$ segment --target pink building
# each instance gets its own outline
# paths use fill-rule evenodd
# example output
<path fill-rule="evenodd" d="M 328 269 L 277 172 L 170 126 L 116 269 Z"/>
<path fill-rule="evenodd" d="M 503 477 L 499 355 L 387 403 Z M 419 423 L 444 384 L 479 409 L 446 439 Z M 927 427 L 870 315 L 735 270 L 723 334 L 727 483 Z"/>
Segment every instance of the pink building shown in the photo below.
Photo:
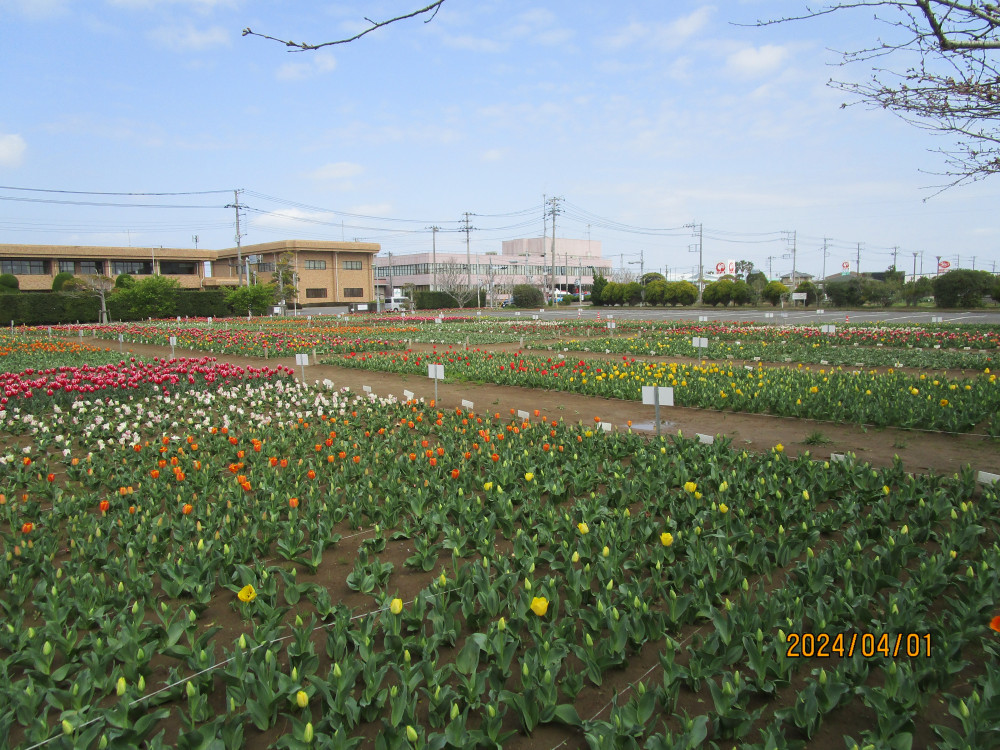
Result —
<path fill-rule="evenodd" d="M 440 291 L 458 287 L 483 289 L 493 304 L 509 298 L 513 285 L 526 284 L 573 294 L 591 289 L 595 275 L 610 275 L 612 261 L 601 258 L 601 241 L 555 238 L 555 256 L 553 265 L 552 239 L 532 238 L 503 241 L 500 253 L 479 253 L 467 255 L 461 252 L 426 252 L 402 255 L 384 251 L 374 258 L 375 284 L 389 297 L 393 289 L 412 284 L 415 291 L 431 290 Z"/>

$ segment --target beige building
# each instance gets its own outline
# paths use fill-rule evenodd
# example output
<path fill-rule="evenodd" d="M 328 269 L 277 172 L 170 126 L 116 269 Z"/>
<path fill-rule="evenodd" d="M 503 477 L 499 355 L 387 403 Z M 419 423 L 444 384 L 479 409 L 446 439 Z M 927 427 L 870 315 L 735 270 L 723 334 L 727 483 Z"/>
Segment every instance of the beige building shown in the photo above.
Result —
<path fill-rule="evenodd" d="M 66 272 L 79 276 L 96 274 L 114 277 L 127 273 L 138 280 L 153 275 L 167 276 L 177 280 L 183 289 L 205 289 L 236 286 L 248 281 L 270 282 L 276 264 L 285 253 L 296 279 L 297 299 L 287 301 L 307 305 L 346 304 L 375 301 L 373 258 L 380 250 L 380 245 L 372 243 L 285 240 L 220 250 L 177 248 L 0 244 L 0 274 L 14 274 L 22 291 L 50 291 L 55 274 Z"/>

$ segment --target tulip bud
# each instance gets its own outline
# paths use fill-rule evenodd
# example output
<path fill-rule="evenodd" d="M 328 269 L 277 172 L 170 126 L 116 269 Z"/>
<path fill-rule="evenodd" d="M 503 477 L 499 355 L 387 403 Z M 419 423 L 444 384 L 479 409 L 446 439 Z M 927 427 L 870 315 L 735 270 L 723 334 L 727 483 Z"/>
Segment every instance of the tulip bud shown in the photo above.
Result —
<path fill-rule="evenodd" d="M 142 675 L 140 675 L 137 684 L 138 691 L 143 694 L 145 687 L 145 677 Z"/>
<path fill-rule="evenodd" d="M 313 726 L 311 722 L 307 722 L 307 723 L 303 731 L 303 741 L 308 744 L 312 742 L 314 737 L 314 730 Z"/>
<path fill-rule="evenodd" d="M 405 732 L 407 739 L 412 743 L 417 742 L 418 738 L 418 734 L 414 728 L 410 725 L 407 725 Z"/>
<path fill-rule="evenodd" d="M 457 703 L 452 703 L 450 712 L 450 716 L 451 720 L 455 720 L 459 715 L 460 711 Z"/>
<path fill-rule="evenodd" d="M 64 735 L 71 735 L 74 731 L 74 725 L 64 718 L 61 723 L 62 731 Z"/>
<path fill-rule="evenodd" d="M 501 616 L 498 622 L 498 630 L 502 632 L 506 630 L 506 625 L 505 618 Z"/>
<path fill-rule="evenodd" d="M 309 697 L 307 693 L 303 690 L 299 690 L 296 694 L 296 703 L 298 707 L 303 709 L 307 707 L 309 702 Z"/>
<path fill-rule="evenodd" d="M 49 641 L 45 641 L 43 645 L 42 651 L 43 655 L 48 656 L 52 654 L 53 648 Z"/>
<path fill-rule="evenodd" d="M 186 692 L 188 698 L 194 698 L 197 694 L 197 690 L 192 682 L 188 681 L 185 688 Z"/>
<path fill-rule="evenodd" d="M 339 663 L 335 663 L 333 669 L 334 677 L 339 679 L 342 675 L 342 671 L 340 667 L 339 668 Z"/>

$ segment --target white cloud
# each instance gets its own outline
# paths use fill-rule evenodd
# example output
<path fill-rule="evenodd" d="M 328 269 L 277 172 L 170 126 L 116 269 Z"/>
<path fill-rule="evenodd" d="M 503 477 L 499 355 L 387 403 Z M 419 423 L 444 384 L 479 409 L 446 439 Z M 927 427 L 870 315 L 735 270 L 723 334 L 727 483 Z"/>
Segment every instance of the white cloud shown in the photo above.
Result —
<path fill-rule="evenodd" d="M 357 176 L 364 172 L 364 168 L 359 164 L 348 162 L 335 162 L 324 165 L 309 173 L 308 176 L 314 179 L 321 180 L 342 180 Z"/>
<path fill-rule="evenodd" d="M 27 149 L 27 145 L 23 137 L 17 134 L 0 134 L 0 166 L 11 167 L 16 167 L 20 165 Z"/>
<path fill-rule="evenodd" d="M 230 46 L 230 35 L 228 30 L 220 26 L 203 29 L 198 28 L 188 23 L 180 27 L 160 27 L 150 33 L 151 38 L 160 45 L 176 51 L 194 51 L 223 46 Z"/>
<path fill-rule="evenodd" d="M 652 44 L 659 47 L 674 48 L 680 45 L 699 32 L 706 26 L 714 10 L 714 6 L 704 6 L 669 23 L 654 23 L 632 22 L 620 29 L 606 40 L 606 45 L 614 49 L 622 49 L 640 44 Z"/>
<path fill-rule="evenodd" d="M 302 80 L 317 75 L 333 71 L 336 67 L 336 60 L 333 55 L 327 52 L 304 52 L 300 53 L 301 62 L 289 62 L 279 67 L 275 74 L 277 79 L 288 81 Z M 306 56 L 303 60 L 302 56 Z"/>
<path fill-rule="evenodd" d="M 504 155 L 504 149 L 494 148 L 484 151 L 481 155 L 482 161 L 491 162 L 500 161 Z"/>
<path fill-rule="evenodd" d="M 746 47 L 728 55 L 726 63 L 731 73 L 745 77 L 755 77 L 767 74 L 779 68 L 788 57 L 789 51 L 787 47 L 775 45 L 764 45 L 760 47 Z"/>
<path fill-rule="evenodd" d="M 200 12 L 208 12 L 218 8 L 236 8 L 241 0 L 105 0 L 112 6 L 136 9 L 150 9 L 178 5 L 188 5 Z"/>
<path fill-rule="evenodd" d="M 46 19 L 58 16 L 67 12 L 69 7 L 69 0 L 0 0 L 0 11 L 11 11 L 29 19 L 36 20 Z"/>
<path fill-rule="evenodd" d="M 443 38 L 447 45 L 453 48 L 466 50 L 475 52 L 494 53 L 504 52 L 508 47 L 507 44 L 497 40 L 480 37 L 476 37 L 469 35 L 447 35 Z"/>

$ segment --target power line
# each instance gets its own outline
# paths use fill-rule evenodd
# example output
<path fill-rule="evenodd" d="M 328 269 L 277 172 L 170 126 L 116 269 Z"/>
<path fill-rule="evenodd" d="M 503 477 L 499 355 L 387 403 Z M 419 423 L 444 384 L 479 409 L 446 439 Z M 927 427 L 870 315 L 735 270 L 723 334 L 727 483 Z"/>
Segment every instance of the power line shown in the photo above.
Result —
<path fill-rule="evenodd" d="M 0 189 L 7 190 L 14 190 L 32 192 L 38 192 L 62 194 L 85 195 L 118 196 L 152 196 L 156 197 L 173 196 L 203 195 L 210 194 L 228 194 L 231 190 L 186 191 L 184 192 L 108 192 L 86 191 L 77 191 L 61 189 L 51 189 L 33 188 L 9 186 L 0 186 Z"/>

